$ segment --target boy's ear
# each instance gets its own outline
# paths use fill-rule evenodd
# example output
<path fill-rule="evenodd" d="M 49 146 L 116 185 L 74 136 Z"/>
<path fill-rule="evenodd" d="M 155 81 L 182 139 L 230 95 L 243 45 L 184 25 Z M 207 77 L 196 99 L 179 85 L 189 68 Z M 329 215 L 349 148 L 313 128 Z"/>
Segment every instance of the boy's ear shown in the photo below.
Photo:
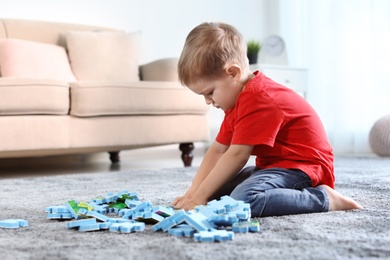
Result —
<path fill-rule="evenodd" d="M 240 66 L 239 66 L 235 64 L 233 64 L 229 65 L 226 69 L 226 73 L 230 76 L 231 76 L 236 79 L 241 77 L 241 70 Z"/>

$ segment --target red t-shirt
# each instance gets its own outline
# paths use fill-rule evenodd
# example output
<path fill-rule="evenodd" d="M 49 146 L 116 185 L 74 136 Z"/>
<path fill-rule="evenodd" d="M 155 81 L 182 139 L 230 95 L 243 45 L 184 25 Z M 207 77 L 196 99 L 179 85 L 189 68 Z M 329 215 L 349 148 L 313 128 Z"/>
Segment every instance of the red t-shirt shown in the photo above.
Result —
<path fill-rule="evenodd" d="M 314 187 L 323 183 L 334 188 L 334 168 L 333 163 L 334 157 L 320 118 L 306 100 L 292 90 L 275 82 L 259 72 L 255 72 L 255 77 L 248 82 L 236 101 L 235 107 L 225 111 L 225 117 L 220 130 L 216 138 L 217 142 L 226 145 L 238 144 L 245 145 L 255 145 L 251 154 L 256 156 L 256 166 L 260 168 L 274 168 L 299 169 L 306 173 L 311 179 Z"/>

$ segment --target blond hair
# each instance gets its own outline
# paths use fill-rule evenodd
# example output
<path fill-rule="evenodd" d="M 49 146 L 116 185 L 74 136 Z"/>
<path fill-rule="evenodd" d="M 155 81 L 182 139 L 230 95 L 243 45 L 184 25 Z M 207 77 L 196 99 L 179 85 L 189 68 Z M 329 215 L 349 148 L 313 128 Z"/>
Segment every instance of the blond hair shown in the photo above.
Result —
<path fill-rule="evenodd" d="M 202 23 L 192 30 L 187 37 L 178 63 L 178 73 L 180 82 L 184 85 L 189 86 L 199 80 L 211 80 L 216 79 L 224 74 L 224 68 L 227 63 L 235 63 L 244 67 L 248 62 L 246 54 L 247 48 L 242 34 L 232 26 L 224 23 Z"/>

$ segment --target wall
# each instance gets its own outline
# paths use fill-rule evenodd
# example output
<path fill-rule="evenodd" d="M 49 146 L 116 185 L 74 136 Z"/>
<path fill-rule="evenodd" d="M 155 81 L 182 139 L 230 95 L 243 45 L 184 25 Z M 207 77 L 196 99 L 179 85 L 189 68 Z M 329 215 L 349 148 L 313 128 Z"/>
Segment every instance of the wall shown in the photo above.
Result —
<path fill-rule="evenodd" d="M 159 0 L 57 0 L 0 0 L 0 18 L 13 18 L 89 24 L 115 28 L 127 31 L 141 31 L 144 49 L 144 62 L 148 62 L 159 58 L 179 56 L 186 36 L 191 29 L 200 23 L 206 21 L 221 21 L 229 23 L 238 28 L 247 39 L 263 39 L 263 10 L 264 0 L 244 0 L 240 1 L 230 0 L 167 0 L 163 1 Z"/>

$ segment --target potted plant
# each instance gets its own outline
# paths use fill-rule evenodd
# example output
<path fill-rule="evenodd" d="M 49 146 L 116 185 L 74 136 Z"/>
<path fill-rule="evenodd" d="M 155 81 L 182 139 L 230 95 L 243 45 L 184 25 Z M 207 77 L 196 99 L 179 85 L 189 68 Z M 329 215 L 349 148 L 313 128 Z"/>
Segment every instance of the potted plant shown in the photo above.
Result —
<path fill-rule="evenodd" d="M 259 52 L 261 48 L 261 44 L 259 41 L 253 40 L 251 40 L 247 42 L 247 56 L 249 60 L 249 64 L 256 64 L 257 62 Z"/>

